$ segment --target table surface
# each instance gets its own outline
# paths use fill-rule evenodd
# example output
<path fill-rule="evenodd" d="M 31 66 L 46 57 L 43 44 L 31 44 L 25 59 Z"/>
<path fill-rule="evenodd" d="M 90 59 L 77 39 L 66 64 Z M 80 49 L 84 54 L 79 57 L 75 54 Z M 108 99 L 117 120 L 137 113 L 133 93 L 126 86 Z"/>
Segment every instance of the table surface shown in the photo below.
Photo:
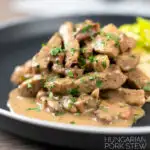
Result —
<path fill-rule="evenodd" d="M 43 144 L 28 140 L 29 139 L 24 139 L 20 137 L 13 135 L 4 131 L 0 130 L 0 150 L 55 150 L 55 149 L 59 150 L 63 149 L 60 147 L 58 147 L 50 145 Z M 70 150 L 67 148 L 65 148 L 65 150 Z"/>

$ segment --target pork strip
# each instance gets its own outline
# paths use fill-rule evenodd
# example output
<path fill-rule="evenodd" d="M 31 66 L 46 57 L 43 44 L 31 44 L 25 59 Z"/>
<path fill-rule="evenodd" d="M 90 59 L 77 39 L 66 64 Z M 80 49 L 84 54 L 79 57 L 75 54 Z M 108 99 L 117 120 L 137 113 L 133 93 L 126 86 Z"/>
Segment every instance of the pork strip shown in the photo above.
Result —
<path fill-rule="evenodd" d="M 103 35 L 97 35 L 95 39 L 94 41 L 93 39 L 93 43 L 92 45 L 94 50 L 97 52 L 101 54 L 105 54 L 109 56 L 110 57 L 114 57 L 118 56 L 119 52 L 119 48 L 116 44 L 115 39 L 114 41 L 111 37 L 110 39 L 109 36 Z"/>
<path fill-rule="evenodd" d="M 47 45 L 43 46 L 39 52 L 33 57 L 32 62 L 32 67 L 34 68 L 38 66 L 39 66 L 41 70 L 47 69 L 49 63 L 54 60 L 53 56 L 51 56 L 50 51 L 54 48 L 61 48 L 62 40 L 59 34 L 57 33 L 56 32 L 48 42 Z"/>
<path fill-rule="evenodd" d="M 11 76 L 11 82 L 13 82 L 15 84 L 19 84 L 26 80 L 27 79 L 31 78 L 33 75 L 32 69 L 31 60 L 28 60 L 25 64 L 18 66 L 17 66 Z"/>
<path fill-rule="evenodd" d="M 139 64 L 140 58 L 141 57 L 137 54 L 133 54 L 125 53 L 123 55 L 119 55 L 117 58 L 117 65 L 120 66 L 121 70 L 124 71 L 130 71 L 132 69 L 137 68 L 135 67 Z"/>
<path fill-rule="evenodd" d="M 73 37 L 73 28 L 74 28 L 72 23 L 70 22 L 66 22 L 61 26 L 59 31 L 62 37 L 64 42 L 64 46 L 66 51 L 66 62 L 65 67 L 69 68 L 73 65 L 78 64 L 78 61 L 80 49 L 78 41 Z"/>
<path fill-rule="evenodd" d="M 128 82 L 129 86 L 134 87 L 132 88 L 142 89 L 150 80 L 139 68 L 135 68 L 135 69 L 128 71 L 130 72 L 125 73 L 125 74 L 128 78 Z"/>
<path fill-rule="evenodd" d="M 86 21 L 82 23 L 77 26 L 75 36 L 78 41 L 84 40 L 92 37 L 92 36 L 100 31 L 100 25 L 97 23 L 92 22 L 94 21 L 88 20 L 84 20 Z"/>
<path fill-rule="evenodd" d="M 28 97 L 35 97 L 38 92 L 43 86 L 43 79 L 41 75 L 35 75 L 31 78 L 26 80 L 19 85 L 18 88 L 19 91 L 21 96 Z"/>

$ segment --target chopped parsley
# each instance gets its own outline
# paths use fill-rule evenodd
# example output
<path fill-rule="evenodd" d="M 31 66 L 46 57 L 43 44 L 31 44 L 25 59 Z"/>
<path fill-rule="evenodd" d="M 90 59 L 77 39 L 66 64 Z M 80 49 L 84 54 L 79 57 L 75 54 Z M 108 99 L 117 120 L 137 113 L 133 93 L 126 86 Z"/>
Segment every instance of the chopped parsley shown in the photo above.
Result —
<path fill-rule="evenodd" d="M 71 121 L 70 124 L 76 124 L 76 122 L 75 121 Z"/>
<path fill-rule="evenodd" d="M 64 52 L 64 49 L 60 48 L 54 48 L 50 50 L 50 54 L 53 56 L 55 56 L 62 52 Z"/>
<path fill-rule="evenodd" d="M 139 115 L 138 114 L 134 114 L 133 119 L 133 123 L 136 123 L 139 118 Z"/>
<path fill-rule="evenodd" d="M 41 80 L 40 83 L 41 87 L 44 87 L 45 82 L 43 81 L 45 80 Z"/>
<path fill-rule="evenodd" d="M 104 69 L 107 67 L 106 61 L 105 60 L 101 62 L 102 65 Z"/>
<path fill-rule="evenodd" d="M 67 92 L 73 96 L 75 96 L 79 95 L 79 92 L 77 88 L 73 88 L 74 89 L 67 90 L 69 91 Z"/>
<path fill-rule="evenodd" d="M 40 107 L 37 107 L 33 108 L 27 108 L 26 111 L 30 111 L 34 110 L 34 111 L 38 112 L 42 111 L 40 109 Z"/>
<path fill-rule="evenodd" d="M 52 82 L 50 83 L 46 83 L 44 84 L 44 88 L 48 88 L 51 89 L 55 87 L 54 83 Z"/>
<path fill-rule="evenodd" d="M 65 114 L 65 112 L 55 112 L 54 115 L 57 116 L 61 116 Z"/>
<path fill-rule="evenodd" d="M 73 97 L 70 99 L 72 103 L 74 103 L 78 100 L 74 97 Z"/>
<path fill-rule="evenodd" d="M 92 35 L 90 36 L 91 40 L 93 40 L 94 42 L 95 39 Z"/>
<path fill-rule="evenodd" d="M 105 41 L 101 41 L 100 43 L 103 48 L 106 44 Z"/>
<path fill-rule="evenodd" d="M 102 105 L 98 108 L 103 111 L 108 112 L 108 108 L 104 106 L 102 106 Z"/>
<path fill-rule="evenodd" d="M 21 81 L 25 81 L 26 79 L 30 79 L 24 76 L 21 76 L 20 79 Z"/>
<path fill-rule="evenodd" d="M 27 88 L 29 88 L 27 89 L 32 88 L 32 84 L 31 83 L 27 83 Z"/>
<path fill-rule="evenodd" d="M 56 80 L 55 79 L 59 76 L 48 76 L 46 79 L 47 82 L 51 82 Z"/>
<path fill-rule="evenodd" d="M 37 69 L 40 69 L 40 65 L 38 63 L 36 66 Z"/>
<path fill-rule="evenodd" d="M 74 55 L 75 51 L 77 51 L 73 48 L 70 49 L 72 55 Z"/>
<path fill-rule="evenodd" d="M 84 33 L 88 32 L 92 27 L 92 25 L 88 25 L 86 26 L 83 28 L 82 28 L 81 32 Z"/>
<path fill-rule="evenodd" d="M 52 82 L 49 87 L 51 89 L 55 87 L 53 86 L 55 86 L 53 82 Z"/>
<path fill-rule="evenodd" d="M 73 105 L 73 103 L 71 102 L 69 103 L 68 104 L 68 108 L 71 109 Z"/>
<path fill-rule="evenodd" d="M 102 86 L 102 81 L 101 80 L 97 80 L 96 82 L 96 86 L 99 88 L 103 87 Z"/>
<path fill-rule="evenodd" d="M 85 81 L 82 77 L 80 80 L 81 83 L 84 83 Z"/>
<path fill-rule="evenodd" d="M 132 54 L 132 55 L 129 56 L 132 58 L 136 58 L 136 56 Z"/>
<path fill-rule="evenodd" d="M 149 82 L 143 87 L 144 91 L 150 92 L 150 82 Z"/>
<path fill-rule="evenodd" d="M 96 78 L 94 76 L 90 76 L 89 78 L 90 80 L 94 80 Z"/>
<path fill-rule="evenodd" d="M 81 114 L 82 113 L 78 112 L 74 114 L 77 116 L 80 116 Z"/>
<path fill-rule="evenodd" d="M 53 93 L 51 92 L 49 92 L 49 98 L 53 98 Z"/>
<path fill-rule="evenodd" d="M 86 65 L 86 61 L 85 58 L 81 57 L 79 57 L 79 65 L 81 66 L 85 66 Z"/>
<path fill-rule="evenodd" d="M 87 49 L 86 48 L 82 48 L 79 50 L 83 53 L 85 53 Z"/>
<path fill-rule="evenodd" d="M 95 57 L 93 56 L 89 56 L 89 58 L 88 58 L 91 63 L 95 62 L 96 61 L 97 61 Z"/>
<path fill-rule="evenodd" d="M 104 48 L 106 46 L 106 42 L 104 41 L 96 41 L 95 46 L 97 49 L 100 48 Z"/>
<path fill-rule="evenodd" d="M 110 33 L 106 33 L 106 36 L 107 40 L 114 40 L 116 48 L 117 46 L 118 48 L 120 43 L 119 42 L 120 38 L 114 34 Z"/>
<path fill-rule="evenodd" d="M 46 46 L 47 43 L 42 43 L 41 45 L 42 47 Z"/>
<path fill-rule="evenodd" d="M 72 78 L 74 77 L 74 75 L 72 71 L 68 71 L 67 75 Z"/>
<path fill-rule="evenodd" d="M 65 47 L 67 48 L 68 47 L 68 43 L 64 44 Z"/>

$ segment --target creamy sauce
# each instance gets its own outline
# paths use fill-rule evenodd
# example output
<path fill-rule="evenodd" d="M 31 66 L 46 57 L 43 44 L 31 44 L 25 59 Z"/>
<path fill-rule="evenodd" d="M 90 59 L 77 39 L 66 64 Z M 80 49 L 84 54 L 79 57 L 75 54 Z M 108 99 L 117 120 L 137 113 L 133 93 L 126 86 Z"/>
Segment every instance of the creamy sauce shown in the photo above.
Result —
<path fill-rule="evenodd" d="M 66 113 L 61 116 L 55 116 L 51 113 L 46 112 L 43 110 L 39 111 L 41 112 L 34 110 L 26 110 L 29 108 L 36 108 L 37 106 L 37 104 L 35 103 L 33 98 L 27 98 L 19 96 L 19 93 L 17 89 L 14 89 L 10 94 L 10 98 L 8 103 L 11 110 L 16 113 L 22 115 L 32 118 L 37 118 L 43 120 L 58 122 L 69 123 L 74 122 L 79 125 L 85 125 L 102 126 L 122 126 L 124 127 L 131 126 L 133 122 L 133 118 L 131 118 L 128 120 L 122 120 L 120 119 L 110 124 L 105 124 L 99 121 L 99 123 L 94 117 L 87 115 L 83 115 L 77 116 L 72 114 Z M 110 112 L 108 113 L 116 113 L 118 112 L 118 108 L 116 104 L 114 103 L 115 104 L 111 107 L 114 109 L 110 109 Z M 140 108 L 139 108 L 135 110 L 135 113 L 138 114 L 142 116 L 144 115 L 144 111 Z M 116 102 L 121 101 L 118 98 Z M 103 101 L 103 104 L 104 102 L 107 106 L 106 102 Z"/>
<path fill-rule="evenodd" d="M 43 110 L 39 111 L 33 110 L 26 110 L 29 108 L 36 108 L 37 106 L 37 104 L 35 103 L 33 98 L 27 98 L 19 96 L 19 93 L 17 89 L 15 89 L 10 93 L 9 98 L 8 105 L 10 108 L 10 110 L 18 114 L 26 116 L 32 118 L 37 118 L 43 120 L 51 121 L 56 122 L 70 123 L 74 123 L 79 125 L 83 125 L 102 126 L 110 126 L 127 127 L 132 125 L 134 120 L 133 118 L 134 114 L 138 114 L 141 118 L 144 114 L 144 112 L 142 108 L 138 107 L 131 107 L 133 115 L 127 120 L 125 119 L 117 119 L 110 124 L 104 124 L 104 123 L 100 121 L 96 121 L 96 120 L 95 116 L 85 115 L 81 115 L 79 116 L 67 113 L 66 113 L 61 116 L 56 116 Z M 118 112 L 122 111 L 118 105 L 119 102 L 123 101 L 120 97 L 116 95 L 115 97 L 108 102 L 104 101 L 102 101 L 102 104 L 109 107 L 108 105 L 111 104 L 110 109 L 108 109 L 109 113 L 109 114 L 113 114 L 117 115 Z M 150 56 L 148 56 L 144 55 L 141 59 L 141 63 L 137 66 L 150 77 L 150 65 L 146 59 L 147 58 L 149 58 L 150 60 Z"/>

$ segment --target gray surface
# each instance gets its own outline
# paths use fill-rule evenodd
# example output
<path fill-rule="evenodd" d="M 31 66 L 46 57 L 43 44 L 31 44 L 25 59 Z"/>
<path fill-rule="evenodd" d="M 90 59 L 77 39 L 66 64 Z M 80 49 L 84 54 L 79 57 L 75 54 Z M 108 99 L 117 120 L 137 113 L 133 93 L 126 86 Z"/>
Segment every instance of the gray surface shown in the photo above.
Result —
<path fill-rule="evenodd" d="M 7 133 L 5 132 L 0 130 L 0 150 L 46 150 L 46 146 L 45 148 L 42 146 L 40 146 L 33 142 L 20 138 L 14 135 L 9 134 L 11 133 Z"/>
<path fill-rule="evenodd" d="M 26 139 L 21 138 L 17 136 L 11 134 L 4 131 L 0 130 L 0 150 L 52 150 L 59 149 L 57 150 L 62 149 L 54 146 L 53 146 L 42 144 L 37 143 Z"/>
<path fill-rule="evenodd" d="M 94 14 L 119 14 L 134 15 L 132 14 L 139 16 L 139 15 L 150 16 L 150 10 L 149 8 L 150 4 L 150 0 L 42 0 L 44 1 L 38 0 L 14 0 L 12 4 L 11 5 L 14 12 L 24 13 L 28 14 L 32 16 L 39 16 L 46 17 L 44 16 L 50 17 L 63 16 L 69 15 Z"/>

